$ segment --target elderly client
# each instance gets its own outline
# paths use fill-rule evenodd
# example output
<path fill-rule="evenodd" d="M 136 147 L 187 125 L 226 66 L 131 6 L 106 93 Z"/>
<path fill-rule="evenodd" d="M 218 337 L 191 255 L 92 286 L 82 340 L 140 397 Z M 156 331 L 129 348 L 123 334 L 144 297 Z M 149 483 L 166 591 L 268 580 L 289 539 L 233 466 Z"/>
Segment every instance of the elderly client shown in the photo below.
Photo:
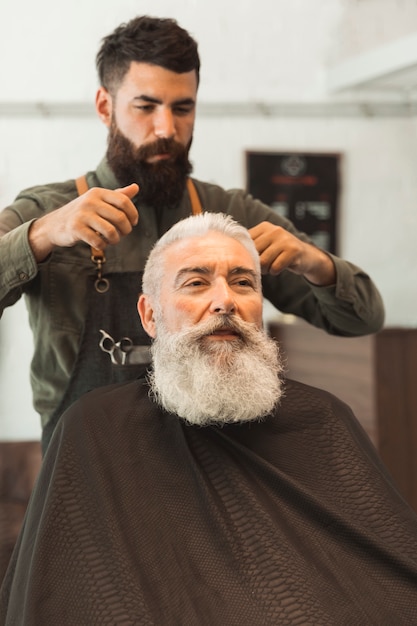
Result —
<path fill-rule="evenodd" d="M 160 626 L 362 625 L 395 626 L 417 624 L 417 518 L 400 496 L 366 436 L 348 408 L 331 394 L 283 378 L 276 344 L 262 331 L 262 299 L 259 257 L 247 230 L 223 214 L 207 213 L 178 222 L 156 243 L 146 265 L 138 308 L 143 326 L 152 339 L 153 369 L 147 378 L 90 391 L 65 413 L 52 438 L 3 587 L 0 623 L 26 625 L 154 624 Z"/>

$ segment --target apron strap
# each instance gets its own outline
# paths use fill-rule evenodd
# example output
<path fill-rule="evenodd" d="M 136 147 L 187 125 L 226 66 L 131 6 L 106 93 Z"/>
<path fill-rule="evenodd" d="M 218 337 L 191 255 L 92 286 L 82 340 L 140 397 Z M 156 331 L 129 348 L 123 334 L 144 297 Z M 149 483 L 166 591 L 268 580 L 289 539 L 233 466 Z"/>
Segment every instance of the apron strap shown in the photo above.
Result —
<path fill-rule="evenodd" d="M 77 188 L 78 195 L 81 195 L 88 191 L 89 188 L 85 174 L 75 179 L 76 188 Z M 103 263 L 104 255 L 103 251 L 95 248 L 91 247 L 91 255 L 96 259 L 101 258 Z"/>
<path fill-rule="evenodd" d="M 78 195 L 82 195 L 84 193 L 89 189 L 86 177 L 87 176 L 83 175 L 75 179 L 76 188 L 77 188 Z"/>
<path fill-rule="evenodd" d="M 195 186 L 193 182 L 190 178 L 187 178 L 187 188 L 191 202 L 192 210 L 193 215 L 201 214 L 203 211 L 201 203 Z"/>
<path fill-rule="evenodd" d="M 108 279 L 102 278 L 102 267 L 106 260 L 105 256 L 103 251 L 95 248 L 91 245 L 91 259 L 96 267 L 97 275 L 97 279 L 95 285 L 96 290 L 103 293 L 107 291 L 109 287 Z M 89 188 L 86 177 L 85 175 L 81 175 L 75 179 L 76 188 L 79 196 L 88 191 Z"/>
<path fill-rule="evenodd" d="M 75 179 L 76 188 L 77 188 L 78 195 L 81 195 L 88 191 L 89 188 L 85 174 Z M 101 259 L 104 263 L 104 255 L 103 251 L 95 248 L 91 247 L 91 251 L 92 259 Z"/>

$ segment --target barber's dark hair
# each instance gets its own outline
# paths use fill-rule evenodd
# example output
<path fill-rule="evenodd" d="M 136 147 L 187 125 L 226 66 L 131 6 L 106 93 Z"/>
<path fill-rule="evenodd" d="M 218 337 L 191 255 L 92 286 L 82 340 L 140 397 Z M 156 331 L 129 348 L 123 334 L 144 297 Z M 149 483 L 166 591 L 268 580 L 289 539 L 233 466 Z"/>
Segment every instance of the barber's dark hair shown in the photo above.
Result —
<path fill-rule="evenodd" d="M 197 77 L 197 85 L 199 80 L 200 62 L 197 43 L 186 30 L 179 26 L 176 20 L 168 18 L 158 18 L 147 16 L 139 16 L 119 26 L 110 34 L 102 39 L 102 44 L 96 56 L 96 66 L 101 85 L 110 92 L 114 91 L 122 81 L 130 66 L 131 62 L 142 62 L 156 65 L 177 73 L 182 73 L 195 70 Z"/>

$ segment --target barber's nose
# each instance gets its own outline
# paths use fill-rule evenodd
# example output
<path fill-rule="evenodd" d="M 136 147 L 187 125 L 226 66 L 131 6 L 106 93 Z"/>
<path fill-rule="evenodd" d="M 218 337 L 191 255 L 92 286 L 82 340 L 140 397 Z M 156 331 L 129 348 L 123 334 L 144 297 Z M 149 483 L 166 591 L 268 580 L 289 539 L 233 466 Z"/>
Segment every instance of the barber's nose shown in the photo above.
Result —
<path fill-rule="evenodd" d="M 176 129 L 175 126 L 175 120 L 172 112 L 168 108 L 163 110 L 159 111 L 155 119 L 154 125 L 154 129 L 155 135 L 159 138 L 171 138 L 175 136 Z"/>
<path fill-rule="evenodd" d="M 227 284 L 219 284 L 214 290 L 211 304 L 210 308 L 210 312 L 216 314 L 232 314 L 237 312 L 237 307 L 233 292 Z"/>

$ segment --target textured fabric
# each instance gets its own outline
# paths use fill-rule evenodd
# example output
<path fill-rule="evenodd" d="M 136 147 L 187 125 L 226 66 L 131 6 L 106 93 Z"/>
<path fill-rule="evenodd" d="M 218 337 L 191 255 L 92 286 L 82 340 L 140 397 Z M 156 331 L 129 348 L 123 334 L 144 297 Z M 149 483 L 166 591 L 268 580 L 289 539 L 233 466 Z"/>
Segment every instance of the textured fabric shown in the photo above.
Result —
<path fill-rule="evenodd" d="M 193 427 L 158 409 L 148 398 L 148 389 L 143 380 L 91 392 L 67 411 L 55 430 L 2 591 L 0 610 L 0 624 L 10 626 L 152 625 L 157 626 L 409 626 L 417 623 L 417 518 L 397 493 L 371 444 L 348 408 L 330 394 L 287 380 L 284 398 L 275 415 L 260 423 L 219 427 Z"/>
<path fill-rule="evenodd" d="M 56 248 L 47 260 L 38 266 L 28 244 L 28 232 L 31 221 L 75 199 L 77 192 L 74 179 L 62 183 L 33 187 L 22 192 L 13 204 L 0 213 L 0 312 L 25 294 L 34 339 L 34 356 L 31 367 L 31 379 L 35 409 L 39 412 L 43 427 L 48 422 L 65 393 L 75 365 L 87 314 L 88 286 L 95 273 L 89 246 L 81 243 L 71 248 Z M 314 287 L 302 278 L 290 272 L 284 272 L 278 276 L 265 276 L 263 282 L 264 296 L 282 312 L 297 315 L 317 326 L 337 335 L 357 335 L 375 332 L 381 328 L 384 315 L 382 302 L 379 293 L 367 275 L 354 265 L 334 257 L 337 273 L 337 284 L 333 287 Z M 192 214 L 189 198 L 186 193 L 178 209 L 155 211 L 136 202 L 139 214 L 139 223 L 128 236 L 122 238 L 119 244 L 106 248 L 105 275 L 142 271 L 150 250 L 158 238 L 180 219 Z M 194 181 L 204 210 L 227 213 L 249 228 L 263 221 L 269 221 L 285 228 L 305 240 L 309 239 L 295 230 L 292 224 L 244 192 L 237 190 L 227 192 L 216 185 Z M 87 174 L 88 185 L 114 189 L 120 186 L 104 160 L 95 172 Z M 131 311 L 132 318 L 140 325 L 135 306 Z M 132 292 L 135 296 L 140 285 L 132 284 Z M 97 367 L 94 361 L 88 367 Z M 95 333 L 99 337 L 99 326 Z"/>

